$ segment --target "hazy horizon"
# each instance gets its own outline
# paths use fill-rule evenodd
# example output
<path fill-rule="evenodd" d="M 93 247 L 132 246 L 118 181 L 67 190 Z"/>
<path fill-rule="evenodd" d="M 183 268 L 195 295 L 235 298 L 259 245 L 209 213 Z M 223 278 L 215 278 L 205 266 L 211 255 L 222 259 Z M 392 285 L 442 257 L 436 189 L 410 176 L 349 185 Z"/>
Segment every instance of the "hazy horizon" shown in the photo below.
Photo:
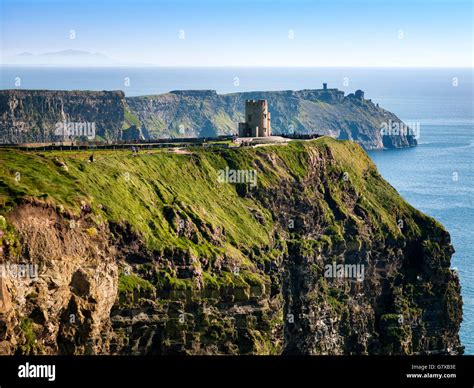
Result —
<path fill-rule="evenodd" d="M 214 0 L 192 1 L 108 0 L 97 3 L 91 0 L 68 2 L 56 0 L 0 0 L 3 23 L 1 27 L 1 64 L 24 65 L 107 66 L 212 67 L 302 67 L 448 68 L 472 68 L 472 3 L 468 0 L 409 1 L 383 2 L 376 0 L 311 2 L 306 0 L 287 1 L 283 0 L 233 0 L 221 3 Z"/>
<path fill-rule="evenodd" d="M 263 65 L 259 66 L 247 66 L 243 65 L 239 66 L 235 65 L 177 65 L 139 64 L 109 64 L 105 65 L 89 64 L 29 64 L 7 63 L 0 63 L 0 67 L 47 67 L 70 68 L 154 68 L 161 68 L 166 69 L 185 68 L 210 69 L 214 68 L 223 69 L 264 69 L 268 68 L 273 69 L 353 69 L 392 69 L 396 70 L 403 69 L 420 69 L 437 69 L 442 70 L 457 69 L 474 70 L 474 65 L 470 66 L 374 66 L 367 65 L 361 66 L 284 66 L 267 66 Z"/>

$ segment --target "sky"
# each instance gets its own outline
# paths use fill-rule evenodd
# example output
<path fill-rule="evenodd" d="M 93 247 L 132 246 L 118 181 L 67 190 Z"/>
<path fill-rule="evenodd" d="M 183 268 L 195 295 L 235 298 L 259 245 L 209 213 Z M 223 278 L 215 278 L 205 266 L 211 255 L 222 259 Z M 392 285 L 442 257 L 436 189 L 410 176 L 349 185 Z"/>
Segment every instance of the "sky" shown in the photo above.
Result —
<path fill-rule="evenodd" d="M 473 67 L 473 0 L 352 0 L 317 1 L 313 0 L 204 0 L 200 1 L 171 0 L 0 0 L 0 25 L 1 63 L 7 63 L 19 53 L 27 52 L 37 54 L 68 50 L 81 50 L 105 54 L 118 64 L 146 64 L 164 66 L 217 66 L 328 67 L 332 66 L 365 67 Z"/>

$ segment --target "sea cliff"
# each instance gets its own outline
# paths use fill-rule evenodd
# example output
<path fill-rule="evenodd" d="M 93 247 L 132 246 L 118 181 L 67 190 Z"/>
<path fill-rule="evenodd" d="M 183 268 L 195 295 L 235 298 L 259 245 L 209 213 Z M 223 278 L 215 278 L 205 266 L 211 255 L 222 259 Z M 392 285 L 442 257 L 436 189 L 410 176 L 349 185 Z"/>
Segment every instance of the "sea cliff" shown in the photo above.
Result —
<path fill-rule="evenodd" d="M 417 145 L 415 133 L 407 129 L 402 121 L 394 114 L 381 108 L 370 100 L 353 94 L 346 95 L 337 89 L 316 90 L 256 92 L 219 94 L 211 90 L 197 91 L 185 90 L 150 96 L 136 97 L 125 97 L 122 91 L 106 91 L 100 92 L 86 91 L 0 90 L 0 143 L 15 143 L 60 141 L 70 137 L 81 140 L 109 141 L 165 138 L 172 137 L 214 137 L 220 135 L 236 134 L 238 123 L 243 120 L 245 99 L 268 99 L 271 116 L 273 134 L 314 134 L 325 135 L 344 140 L 354 140 L 367 149 L 399 148 Z M 393 131 L 383 129 L 393 124 L 399 126 Z M 85 126 L 93 126 L 91 133 L 80 129 Z M 66 125 L 73 127 L 65 130 Z"/>
<path fill-rule="evenodd" d="M 459 279 L 449 266 L 453 249 L 448 232 L 433 219 L 414 209 L 383 179 L 360 145 L 324 137 L 311 141 L 296 141 L 287 145 L 231 149 L 189 149 L 184 152 L 147 151 L 134 156 L 125 151 L 97 151 L 91 164 L 88 152 L 28 153 L 16 150 L 0 151 L 0 263 L 7 268 L 37 268 L 36 277 L 7 271 L 0 285 L 0 354 L 454 354 L 463 353 L 458 334 L 463 312 Z M 222 178 L 222 171 L 247 172 L 243 182 Z M 361 268 L 362 278 L 328 268 Z"/>

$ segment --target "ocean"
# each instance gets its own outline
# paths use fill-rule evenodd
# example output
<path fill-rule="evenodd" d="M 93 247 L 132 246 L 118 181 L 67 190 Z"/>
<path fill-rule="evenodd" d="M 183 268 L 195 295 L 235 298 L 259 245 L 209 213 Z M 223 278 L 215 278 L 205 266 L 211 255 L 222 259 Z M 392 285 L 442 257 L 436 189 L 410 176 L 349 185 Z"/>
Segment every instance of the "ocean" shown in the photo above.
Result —
<path fill-rule="evenodd" d="M 179 89 L 213 89 L 220 93 L 263 90 L 281 90 L 321 88 L 324 81 L 330 86 L 349 92 L 361 89 L 365 91 L 365 97 L 371 99 L 382 107 L 397 114 L 404 122 L 419 124 L 420 136 L 417 148 L 369 152 L 383 177 L 392 184 L 409 203 L 442 223 L 450 233 L 456 252 L 453 257 L 452 267 L 457 269 L 460 275 L 464 305 L 464 316 L 461 331 L 461 340 L 467 354 L 474 354 L 474 271 L 469 261 L 473 258 L 474 204 L 474 174 L 473 167 L 474 145 L 474 107 L 473 70 L 469 69 L 403 68 L 239 68 L 160 68 L 152 67 L 130 68 L 123 67 L 103 68 L 20 67 L 2 66 L 0 70 L 0 88 L 100 90 L 124 90 L 127 96 L 156 94 Z"/>

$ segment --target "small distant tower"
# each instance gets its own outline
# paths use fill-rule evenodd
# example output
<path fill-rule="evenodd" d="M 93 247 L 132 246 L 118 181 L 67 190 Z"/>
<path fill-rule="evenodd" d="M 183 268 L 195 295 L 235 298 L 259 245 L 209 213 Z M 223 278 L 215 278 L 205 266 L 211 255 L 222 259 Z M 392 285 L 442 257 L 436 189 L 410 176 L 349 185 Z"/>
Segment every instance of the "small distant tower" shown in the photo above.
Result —
<path fill-rule="evenodd" d="M 327 90 L 327 83 L 323 83 L 323 90 Z"/>
<path fill-rule="evenodd" d="M 355 97 L 360 100 L 364 100 L 364 92 L 361 90 L 356 90 L 355 93 Z"/>
<path fill-rule="evenodd" d="M 268 110 L 268 104 L 267 100 L 246 100 L 245 105 L 245 122 L 239 124 L 239 137 L 264 137 L 271 136 L 271 116 Z"/>

